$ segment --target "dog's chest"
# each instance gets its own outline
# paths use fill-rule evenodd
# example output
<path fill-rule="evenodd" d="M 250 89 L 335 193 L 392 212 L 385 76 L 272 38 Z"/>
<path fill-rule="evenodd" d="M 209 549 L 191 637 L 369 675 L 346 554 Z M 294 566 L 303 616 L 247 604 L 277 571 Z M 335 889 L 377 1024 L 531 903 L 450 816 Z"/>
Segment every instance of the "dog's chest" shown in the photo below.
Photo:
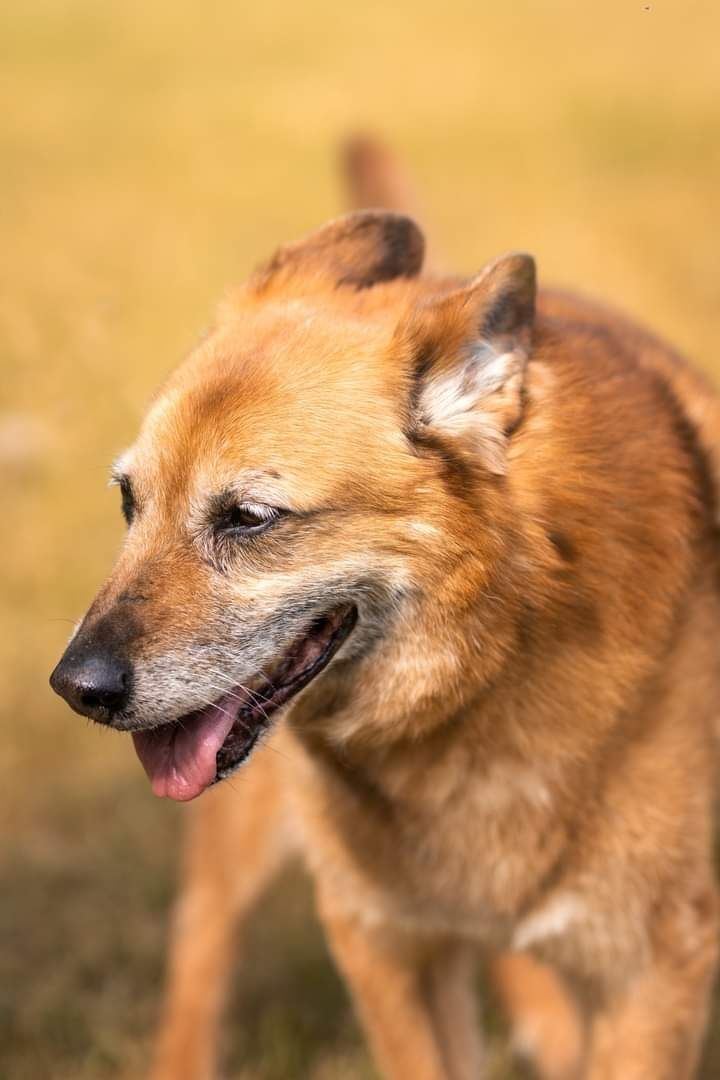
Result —
<path fill-rule="evenodd" d="M 555 816 L 550 787 L 541 774 L 515 764 L 499 763 L 478 780 L 428 812 L 398 823 L 399 843 L 411 896 L 420 898 L 420 906 L 429 918 L 444 916 L 451 924 L 457 919 L 476 927 L 481 935 L 486 924 L 512 922 L 558 858 L 566 837 Z"/>
<path fill-rule="evenodd" d="M 549 775 L 514 762 L 500 761 L 469 778 L 459 769 L 430 768 L 415 777 L 409 772 L 390 790 L 357 778 L 344 779 L 349 790 L 343 797 L 342 782 L 333 777 L 325 794 L 330 814 L 312 815 L 309 853 L 321 875 L 332 875 L 341 889 L 372 917 L 393 917 L 432 929 L 460 931 L 484 939 L 505 938 L 518 916 L 559 858 L 567 840 Z"/>

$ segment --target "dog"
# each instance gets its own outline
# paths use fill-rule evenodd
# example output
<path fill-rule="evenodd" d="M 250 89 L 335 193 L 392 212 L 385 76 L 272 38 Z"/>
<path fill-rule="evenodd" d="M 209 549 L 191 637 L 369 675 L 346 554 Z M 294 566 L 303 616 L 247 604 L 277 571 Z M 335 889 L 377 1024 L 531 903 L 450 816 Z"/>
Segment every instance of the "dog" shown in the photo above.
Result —
<path fill-rule="evenodd" d="M 227 973 L 230 933 L 292 850 L 302 850 L 314 878 L 319 915 L 379 1067 L 388 1080 L 475 1080 L 483 1075 L 485 1055 L 475 1012 L 474 964 L 483 955 L 514 1022 L 516 1042 L 547 1080 L 686 1080 L 695 1074 L 716 964 L 718 919 L 712 845 L 718 729 L 720 600 L 720 402 L 708 383 L 669 347 L 619 313 L 572 294 L 536 288 L 535 262 L 524 252 L 502 256 L 470 280 L 423 271 L 424 235 L 405 211 L 407 188 L 383 148 L 360 142 L 347 157 L 354 202 L 387 207 L 351 212 L 279 251 L 221 303 L 211 329 L 155 396 L 136 441 L 114 466 L 129 533 L 118 560 L 50 679 L 75 711 L 131 735 L 155 794 L 184 801 L 203 794 L 191 827 L 154 1080 L 198 1080 L 214 1075 L 216 1031 Z M 215 786 L 254 754 L 234 788 Z"/>

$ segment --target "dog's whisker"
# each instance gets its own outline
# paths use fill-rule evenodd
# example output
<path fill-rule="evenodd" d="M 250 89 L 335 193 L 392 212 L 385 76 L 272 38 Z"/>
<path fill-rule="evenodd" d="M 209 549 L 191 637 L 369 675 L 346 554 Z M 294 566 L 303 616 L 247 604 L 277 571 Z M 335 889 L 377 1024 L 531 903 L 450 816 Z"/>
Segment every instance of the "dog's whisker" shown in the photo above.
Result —
<path fill-rule="evenodd" d="M 243 683 L 239 683 L 230 677 L 226 676 L 224 672 L 208 665 L 207 669 L 209 672 L 222 680 L 228 680 L 222 688 L 231 689 L 237 687 L 247 693 L 251 694 L 256 698 L 268 702 L 272 699 Z M 262 670 L 257 673 L 269 683 L 269 680 Z"/>
<path fill-rule="evenodd" d="M 236 683 L 232 685 L 237 687 L 258 700 L 249 702 L 261 711 L 266 720 L 269 714 L 264 710 L 262 702 L 269 704 L 272 700 L 268 698 L 261 698 L 249 688 Z M 241 694 L 229 692 L 223 686 L 213 683 L 209 683 L 210 686 L 224 694 L 224 696 L 243 704 L 247 703 Z M 206 703 L 208 706 L 216 703 L 213 700 Z"/>
<path fill-rule="evenodd" d="M 242 717 L 240 713 L 234 714 L 223 708 L 217 704 L 216 700 L 207 700 L 201 707 L 202 709 L 209 708 L 215 708 L 216 710 L 229 718 L 233 718 L 233 723 L 238 723 L 247 733 L 251 733 L 253 729 Z M 242 701 L 239 695 L 226 695 L 236 697 L 238 701 Z M 268 715 L 261 709 L 266 720 L 269 719 Z"/>
<path fill-rule="evenodd" d="M 259 692 L 244 684 L 235 682 L 229 682 L 225 684 L 210 683 L 214 688 L 226 693 L 229 696 L 237 700 L 242 700 L 240 695 L 230 692 L 236 688 L 242 691 L 246 694 L 251 695 L 258 707 L 261 707 L 261 703 L 269 704 L 272 702 L 272 698 Z M 216 671 L 215 674 L 220 674 Z"/>

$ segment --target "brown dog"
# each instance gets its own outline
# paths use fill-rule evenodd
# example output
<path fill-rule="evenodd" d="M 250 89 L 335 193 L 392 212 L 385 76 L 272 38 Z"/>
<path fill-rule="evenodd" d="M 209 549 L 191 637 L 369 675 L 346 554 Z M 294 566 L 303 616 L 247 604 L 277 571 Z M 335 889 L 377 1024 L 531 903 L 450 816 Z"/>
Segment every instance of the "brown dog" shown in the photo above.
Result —
<path fill-rule="evenodd" d="M 304 851 L 316 881 L 319 911 L 384 1076 L 395 1080 L 468 1080 L 482 1076 L 482 1048 L 474 1016 L 472 962 L 477 950 L 503 950 L 494 974 L 518 1024 L 518 1039 L 546 1076 L 606 1080 L 683 1080 L 694 1073 L 715 963 L 717 919 L 711 852 L 720 609 L 717 487 L 720 480 L 720 405 L 705 382 L 658 340 L 611 311 L 568 295 L 535 292 L 534 261 L 521 253 L 498 259 L 471 282 L 421 275 L 424 242 L 416 224 L 395 212 L 349 214 L 280 252 L 222 304 L 213 329 L 157 395 L 137 441 L 115 468 L 130 529 L 122 555 L 51 679 L 76 710 L 132 734 L 155 793 L 188 800 L 232 772 L 271 729 L 272 741 L 241 774 L 238 791 L 215 789 L 198 806 L 177 922 L 168 1003 L 155 1075 L 164 1080 L 210 1076 L 231 928 L 293 847 Z M 365 148 L 354 166 L 361 202 L 385 164 Z M 572 1005 L 555 975 L 532 957 L 550 962 L 578 992 Z"/>

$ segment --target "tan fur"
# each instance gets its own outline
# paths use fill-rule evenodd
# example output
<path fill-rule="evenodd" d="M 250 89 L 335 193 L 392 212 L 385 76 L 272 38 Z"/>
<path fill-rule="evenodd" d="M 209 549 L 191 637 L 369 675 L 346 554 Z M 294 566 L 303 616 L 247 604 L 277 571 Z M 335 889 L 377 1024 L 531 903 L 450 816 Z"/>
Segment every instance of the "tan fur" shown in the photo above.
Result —
<path fill-rule="evenodd" d="M 292 841 L 302 849 L 316 882 L 319 910 L 383 1075 L 390 1080 L 468 1080 L 482 1075 L 482 1049 L 474 1023 L 473 958 L 477 951 L 524 950 L 561 971 L 563 983 L 515 951 L 496 962 L 497 982 L 547 1077 L 599 1080 L 688 1080 L 695 1068 L 716 956 L 716 892 L 710 855 L 718 690 L 718 405 L 709 388 L 666 347 L 622 317 L 575 297 L 541 291 L 534 320 L 532 264 L 522 255 L 499 261 L 471 282 L 417 276 L 417 237 L 401 220 L 371 217 L 342 219 L 281 253 L 224 302 L 213 330 L 163 388 L 125 465 L 144 507 L 113 576 L 88 616 L 90 626 L 116 615 L 122 599 L 133 594 L 138 695 L 145 709 L 180 715 L 210 693 L 204 641 L 217 641 L 217 665 L 237 682 L 270 661 L 298 629 L 272 621 L 300 597 L 356 598 L 359 624 L 332 665 L 299 695 L 271 742 L 238 777 L 239 790 L 214 791 L 200 802 L 175 936 L 169 998 L 154 1080 L 209 1077 L 230 926 L 252 901 Z M 207 494 L 229 488 L 300 515 L 240 558 L 218 554 L 203 528 Z"/>

